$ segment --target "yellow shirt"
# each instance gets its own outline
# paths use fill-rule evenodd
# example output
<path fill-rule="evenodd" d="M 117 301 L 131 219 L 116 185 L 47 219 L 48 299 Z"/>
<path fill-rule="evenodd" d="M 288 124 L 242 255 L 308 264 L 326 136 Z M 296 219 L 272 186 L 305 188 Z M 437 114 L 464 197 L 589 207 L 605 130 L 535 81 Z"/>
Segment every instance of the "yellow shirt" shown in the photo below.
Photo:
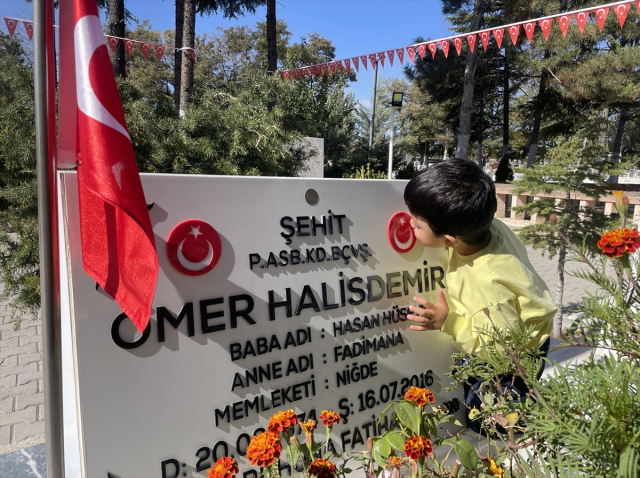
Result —
<path fill-rule="evenodd" d="M 476 329 L 481 328 L 491 330 L 492 323 L 483 311 L 485 307 L 489 309 L 492 321 L 499 328 L 505 328 L 506 324 L 521 328 L 534 326 L 536 331 L 527 348 L 533 347 L 547 338 L 550 332 L 556 309 L 547 286 L 534 269 L 529 260 L 525 246 L 515 234 L 501 221 L 494 219 L 490 228 L 491 240 L 488 246 L 475 254 L 464 256 L 457 254 L 453 249 L 449 249 L 449 265 L 446 277 L 447 298 L 450 311 L 441 330 L 452 336 L 454 345 L 462 352 L 483 357 L 481 338 Z"/>

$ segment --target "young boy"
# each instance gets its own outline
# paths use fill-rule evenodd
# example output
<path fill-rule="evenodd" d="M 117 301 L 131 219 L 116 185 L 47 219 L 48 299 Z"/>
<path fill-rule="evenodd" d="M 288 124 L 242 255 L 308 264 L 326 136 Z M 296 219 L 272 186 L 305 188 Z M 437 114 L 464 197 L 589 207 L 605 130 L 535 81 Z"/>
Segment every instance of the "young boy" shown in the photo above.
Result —
<path fill-rule="evenodd" d="M 412 217 L 411 223 L 418 241 L 427 247 L 439 248 L 448 247 L 449 263 L 446 277 L 447 291 L 440 290 L 438 303 L 434 304 L 419 297 L 413 298 L 420 306 L 409 307 L 412 313 L 407 318 L 417 323 L 411 327 L 412 331 L 439 330 L 450 335 L 459 350 L 470 355 L 485 357 L 477 327 L 491 330 L 492 323 L 483 310 L 487 308 L 496 327 L 535 327 L 535 332 L 527 348 L 543 345 L 542 350 L 546 353 L 549 346 L 549 334 L 556 309 L 547 286 L 534 269 L 529 261 L 525 247 L 516 235 L 503 223 L 494 219 L 497 203 L 494 182 L 472 161 L 453 159 L 427 168 L 414 176 L 405 188 L 404 197 Z M 473 390 L 466 386 L 465 395 L 467 408 L 478 400 Z M 469 420 L 467 415 L 467 425 L 479 432 L 479 422 Z"/>

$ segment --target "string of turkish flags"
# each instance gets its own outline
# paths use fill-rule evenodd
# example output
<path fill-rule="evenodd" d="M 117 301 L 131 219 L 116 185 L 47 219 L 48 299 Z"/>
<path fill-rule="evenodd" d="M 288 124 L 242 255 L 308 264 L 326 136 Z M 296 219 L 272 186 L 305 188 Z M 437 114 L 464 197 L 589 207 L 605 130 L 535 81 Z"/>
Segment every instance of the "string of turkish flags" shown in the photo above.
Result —
<path fill-rule="evenodd" d="M 155 51 L 157 57 L 160 62 L 167 48 L 178 50 L 189 50 L 191 55 L 192 61 L 196 64 L 195 50 L 188 47 L 178 48 L 172 47 L 168 47 L 164 45 L 125 38 L 105 35 L 106 40 L 113 53 L 121 40 L 124 44 L 127 55 L 131 56 L 135 43 L 140 44 L 142 55 L 146 61 L 150 52 Z M 11 38 L 12 38 L 20 22 L 22 22 L 30 40 L 33 40 L 33 23 L 32 21 L 8 17 L 3 16 L 7 29 Z M 54 28 L 59 28 L 55 24 Z"/>
<path fill-rule="evenodd" d="M 610 9 L 612 6 L 622 29 L 631 5 L 634 3 L 640 15 L 640 1 L 616 2 L 541 18 L 468 33 L 398 48 L 391 49 L 387 51 L 356 56 L 351 58 L 286 70 L 278 72 L 282 81 L 286 79 L 289 81 L 322 76 L 328 76 L 329 69 L 334 75 L 347 71 L 350 75 L 352 64 L 358 73 L 360 62 L 368 71 L 368 60 L 373 68 L 378 60 L 384 68 L 387 57 L 392 67 L 396 55 L 401 64 L 404 64 L 405 49 L 411 63 L 415 62 L 416 51 L 423 60 L 427 50 L 431 52 L 432 59 L 434 59 L 439 45 L 447 59 L 451 43 L 454 47 L 459 57 L 465 39 L 470 50 L 474 52 L 478 36 L 485 52 L 492 34 L 499 49 L 502 45 L 505 29 L 509 34 L 512 42 L 515 46 L 522 26 L 530 43 L 537 24 L 541 29 L 547 41 L 555 18 L 559 25 L 564 38 L 565 37 L 573 16 L 582 35 L 591 12 L 593 12 L 600 30 L 602 30 Z"/>

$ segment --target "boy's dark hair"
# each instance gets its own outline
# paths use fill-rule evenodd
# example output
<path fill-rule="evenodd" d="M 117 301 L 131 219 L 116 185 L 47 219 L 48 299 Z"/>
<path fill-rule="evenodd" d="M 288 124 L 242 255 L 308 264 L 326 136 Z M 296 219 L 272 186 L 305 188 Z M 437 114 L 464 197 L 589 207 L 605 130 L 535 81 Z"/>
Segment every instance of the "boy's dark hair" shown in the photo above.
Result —
<path fill-rule="evenodd" d="M 411 214 L 423 219 L 437 236 L 450 235 L 470 245 L 478 244 L 485 239 L 497 208 L 497 202 L 494 183 L 473 161 L 456 158 L 433 165 L 417 173 L 409 182 L 405 189 L 404 198 Z"/>

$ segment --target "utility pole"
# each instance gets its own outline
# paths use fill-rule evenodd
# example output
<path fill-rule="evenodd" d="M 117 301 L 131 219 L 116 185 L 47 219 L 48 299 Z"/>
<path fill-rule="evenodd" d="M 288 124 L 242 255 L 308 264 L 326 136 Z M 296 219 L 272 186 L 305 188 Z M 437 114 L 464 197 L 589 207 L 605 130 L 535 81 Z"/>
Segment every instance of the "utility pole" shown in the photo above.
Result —
<path fill-rule="evenodd" d="M 378 71 L 378 61 L 377 58 L 375 62 L 374 75 L 374 85 L 373 89 L 372 110 L 372 116 L 370 124 L 369 145 L 369 150 L 371 150 L 373 143 L 374 128 L 376 108 L 377 85 Z"/>
<path fill-rule="evenodd" d="M 388 170 L 388 179 L 392 179 L 393 155 L 394 128 L 394 119 L 396 107 L 392 106 L 391 105 L 390 126 L 390 142 L 389 147 Z"/>
<path fill-rule="evenodd" d="M 54 22 L 53 9 L 53 0 L 33 0 L 35 114 L 39 240 L 42 332 L 43 338 L 43 379 L 45 399 L 45 420 L 47 477 L 52 478 L 64 478 L 64 444 L 62 398 L 62 373 L 58 277 L 57 206 L 55 142 L 55 87 L 53 26 Z M 68 4 L 72 0 L 65 0 Z"/>

